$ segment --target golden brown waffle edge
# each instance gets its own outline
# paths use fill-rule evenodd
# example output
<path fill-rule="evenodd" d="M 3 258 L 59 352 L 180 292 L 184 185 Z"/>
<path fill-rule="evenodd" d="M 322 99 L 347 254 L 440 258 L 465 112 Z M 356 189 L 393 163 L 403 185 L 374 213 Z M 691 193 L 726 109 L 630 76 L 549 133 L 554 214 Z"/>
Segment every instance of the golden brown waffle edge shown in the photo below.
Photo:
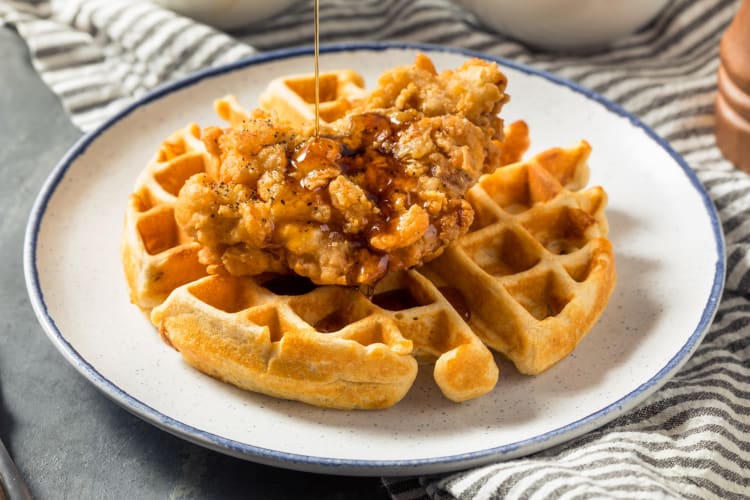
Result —
<path fill-rule="evenodd" d="M 205 169 L 204 149 L 200 137 L 200 128 L 195 124 L 190 124 L 183 129 L 177 131 L 164 141 L 155 155 L 138 177 L 133 192 L 128 199 L 121 242 L 121 257 L 131 301 L 147 315 L 154 306 L 161 303 L 173 289 L 182 284 L 190 282 L 206 274 L 205 268 L 198 260 L 199 245 L 184 235 L 174 219 L 173 205 L 182 183 L 190 176 Z"/>

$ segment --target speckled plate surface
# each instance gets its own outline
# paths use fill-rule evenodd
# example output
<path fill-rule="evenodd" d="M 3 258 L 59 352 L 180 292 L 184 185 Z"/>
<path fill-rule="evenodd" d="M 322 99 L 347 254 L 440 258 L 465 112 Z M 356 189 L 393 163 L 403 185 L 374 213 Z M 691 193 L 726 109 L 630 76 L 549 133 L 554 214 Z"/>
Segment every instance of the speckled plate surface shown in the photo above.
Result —
<path fill-rule="evenodd" d="M 710 325 L 722 291 L 725 261 L 721 229 L 711 202 L 685 163 L 638 120 L 587 90 L 519 65 L 500 60 L 508 77 L 512 101 L 503 112 L 506 120 L 525 119 L 531 128 L 532 153 L 554 146 L 569 146 L 583 137 L 593 145 L 591 183 L 603 185 L 609 194 L 610 235 L 615 247 L 619 279 L 614 295 L 600 321 L 572 355 L 539 377 L 523 377 L 501 359 L 501 378 L 493 393 L 460 405 L 444 400 L 425 366 L 407 397 L 392 409 L 374 412 L 347 412 L 321 409 L 241 391 L 202 375 L 185 364 L 178 353 L 167 347 L 139 311 L 129 303 L 119 256 L 119 243 L 126 200 L 136 178 L 164 137 L 192 120 L 204 125 L 221 123 L 211 109 L 214 98 L 233 92 L 249 107 L 272 77 L 312 70 L 310 50 L 275 52 L 239 64 L 206 72 L 156 91 L 81 140 L 64 157 L 42 189 L 29 220 L 25 250 L 25 268 L 29 294 L 40 321 L 52 342 L 80 373 L 119 404 L 148 421 L 183 438 L 229 454 L 268 464 L 310 471 L 360 475 L 410 474 L 449 471 L 535 452 L 580 435 L 617 417 L 658 389 L 689 358 Z M 371 86 L 383 69 L 412 62 L 418 49 L 429 53 L 439 69 L 455 67 L 472 54 L 436 47 L 369 45 L 326 47 L 320 69 L 352 68 L 361 72 Z"/>

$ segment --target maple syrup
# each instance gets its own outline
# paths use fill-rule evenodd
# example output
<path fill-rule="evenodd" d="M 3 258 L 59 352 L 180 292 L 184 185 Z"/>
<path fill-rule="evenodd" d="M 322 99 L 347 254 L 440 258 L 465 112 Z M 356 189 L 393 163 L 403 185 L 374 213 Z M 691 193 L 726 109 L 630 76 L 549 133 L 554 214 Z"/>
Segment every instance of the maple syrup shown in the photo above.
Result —
<path fill-rule="evenodd" d="M 371 297 L 371 301 L 380 308 L 392 311 L 398 311 L 418 307 L 421 305 L 407 289 L 393 289 L 376 294 Z"/>
<path fill-rule="evenodd" d="M 393 289 L 376 294 L 369 299 L 376 305 L 384 309 L 392 311 L 399 311 L 417 307 L 428 304 L 420 302 L 406 289 Z M 462 293 L 456 288 L 447 286 L 442 286 L 437 288 L 455 310 L 465 321 L 469 321 L 471 317 L 471 312 L 466 299 Z"/>
<path fill-rule="evenodd" d="M 469 321 L 471 318 L 471 312 L 466 297 L 456 288 L 448 286 L 443 286 L 438 289 L 456 311 L 465 321 Z"/>
<path fill-rule="evenodd" d="M 315 117 L 314 134 L 316 140 L 319 136 L 320 108 L 320 85 L 319 62 L 319 0 L 314 0 L 314 71 L 315 93 L 315 98 L 314 113 Z"/>

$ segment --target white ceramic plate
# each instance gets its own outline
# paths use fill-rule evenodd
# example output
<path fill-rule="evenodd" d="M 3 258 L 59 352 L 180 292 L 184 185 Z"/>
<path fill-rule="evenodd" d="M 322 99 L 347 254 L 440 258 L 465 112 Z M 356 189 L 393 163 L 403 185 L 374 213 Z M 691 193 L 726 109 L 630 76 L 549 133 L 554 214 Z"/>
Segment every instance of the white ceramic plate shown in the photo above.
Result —
<path fill-rule="evenodd" d="M 180 437 L 226 453 L 268 464 L 310 471 L 358 475 L 416 474 L 448 471 L 536 452 L 582 434 L 617 417 L 658 389 L 690 356 L 710 324 L 718 304 L 724 278 L 724 243 L 713 205 L 687 166 L 663 141 L 632 116 L 589 91 L 534 70 L 503 61 L 513 99 L 503 113 L 507 121 L 522 118 L 531 126 L 532 152 L 559 145 L 567 146 L 584 137 L 593 145 L 591 183 L 604 185 L 609 194 L 610 235 L 616 250 L 619 283 L 604 316 L 572 355 L 539 377 L 525 377 L 501 360 L 502 377 L 492 394 L 458 405 L 443 398 L 425 369 L 406 398 L 392 409 L 377 412 L 324 410 L 241 391 L 202 375 L 185 364 L 178 353 L 166 346 L 138 310 L 129 303 L 119 255 L 120 236 L 126 200 L 136 178 L 164 137 L 193 120 L 202 125 L 222 123 L 213 113 L 213 99 L 232 92 L 250 107 L 272 77 L 313 70 L 310 50 L 279 52 L 201 74 L 161 89 L 132 106 L 75 145 L 56 168 L 42 190 L 31 215 L 26 236 L 25 269 L 29 293 L 38 318 L 55 346 L 81 373 L 108 396 L 138 416 Z M 320 69 L 352 68 L 361 72 L 371 86 L 383 69 L 412 62 L 417 50 L 427 51 L 439 69 L 456 67 L 471 54 L 438 47 L 373 45 L 326 47 Z"/>

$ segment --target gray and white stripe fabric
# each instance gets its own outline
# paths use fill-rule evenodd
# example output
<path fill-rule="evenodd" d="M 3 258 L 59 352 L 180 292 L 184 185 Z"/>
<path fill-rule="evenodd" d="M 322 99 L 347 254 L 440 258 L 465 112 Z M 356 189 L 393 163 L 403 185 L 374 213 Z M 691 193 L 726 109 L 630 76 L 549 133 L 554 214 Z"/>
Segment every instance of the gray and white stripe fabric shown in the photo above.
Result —
<path fill-rule="evenodd" d="M 131 102 L 161 83 L 180 77 L 204 67 L 224 64 L 248 56 L 255 50 L 222 33 L 144 1 L 101 0 L 75 1 L 61 1 L 35 4 L 0 1 L 0 22 L 12 25 L 27 42 L 33 64 L 43 80 L 61 100 L 75 125 L 85 131 L 90 130 Z"/>
<path fill-rule="evenodd" d="M 603 52 L 584 55 L 540 53 L 481 27 L 476 19 L 448 0 L 321 0 L 321 42 L 380 40 L 444 44 L 500 56 L 574 80 L 614 101 L 643 120 L 682 154 L 708 191 L 720 213 L 727 244 L 727 284 L 715 321 L 697 352 L 673 379 L 636 409 L 597 430 L 555 448 L 531 456 L 448 475 L 382 479 L 393 499 L 588 498 L 750 498 L 750 177 L 723 160 L 713 138 L 713 108 L 720 37 L 738 8 L 739 0 L 673 0 L 654 22 Z M 70 0 L 66 2 L 23 3 L 0 0 L 0 21 L 18 31 L 29 46 L 32 63 L 80 128 L 87 131 L 125 104 L 159 84 L 203 67 L 225 63 L 258 51 L 312 44 L 313 0 L 303 1 L 292 10 L 264 23 L 227 35 L 141 1 Z"/>

